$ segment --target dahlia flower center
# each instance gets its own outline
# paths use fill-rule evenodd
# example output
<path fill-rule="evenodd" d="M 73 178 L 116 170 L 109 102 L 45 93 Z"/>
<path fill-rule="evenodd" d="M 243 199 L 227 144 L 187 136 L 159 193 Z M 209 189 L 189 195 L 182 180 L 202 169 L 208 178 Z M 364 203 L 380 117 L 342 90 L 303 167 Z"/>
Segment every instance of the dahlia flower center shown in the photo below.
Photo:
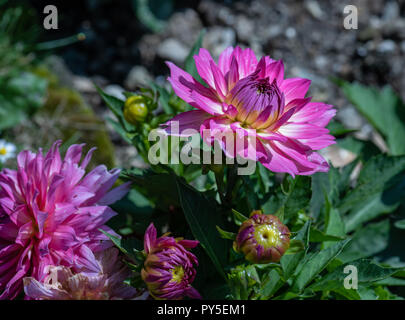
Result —
<path fill-rule="evenodd" d="M 171 281 L 174 282 L 180 283 L 182 280 L 184 276 L 184 270 L 182 266 L 181 265 L 177 265 L 172 271 L 172 277 Z"/>
<path fill-rule="evenodd" d="M 7 149 L 5 147 L 1 147 L 3 148 L 0 148 L 0 155 L 4 155 L 3 156 L 7 154 Z"/>
<path fill-rule="evenodd" d="M 265 248 L 269 248 L 273 247 L 277 245 L 280 239 L 280 233 L 275 226 L 267 224 L 255 226 L 254 237 L 258 244 L 262 245 Z"/>
<path fill-rule="evenodd" d="M 239 121 L 242 125 L 256 129 L 266 128 L 276 121 L 283 107 L 282 93 L 278 87 L 276 81 L 270 83 L 269 78 L 258 78 L 256 74 L 255 74 L 239 81 L 229 93 L 225 101 L 228 105 L 233 105 L 238 111 L 233 120 Z"/>

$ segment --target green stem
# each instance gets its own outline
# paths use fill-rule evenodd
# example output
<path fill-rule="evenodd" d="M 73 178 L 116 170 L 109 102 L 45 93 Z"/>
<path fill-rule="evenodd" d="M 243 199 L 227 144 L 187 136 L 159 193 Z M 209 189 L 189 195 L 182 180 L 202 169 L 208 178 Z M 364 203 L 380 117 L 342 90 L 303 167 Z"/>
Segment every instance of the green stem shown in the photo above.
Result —
<path fill-rule="evenodd" d="M 231 207 L 232 201 L 233 191 L 235 186 L 239 179 L 237 172 L 238 167 L 237 164 L 233 164 L 233 165 L 228 166 L 227 175 L 227 189 L 225 197 L 227 204 L 229 204 Z"/>
<path fill-rule="evenodd" d="M 215 176 L 215 180 L 217 185 L 217 189 L 220 197 L 221 203 L 223 205 L 225 205 L 226 201 L 224 193 L 224 188 L 223 177 L 224 175 L 222 170 L 219 172 L 214 172 Z"/>

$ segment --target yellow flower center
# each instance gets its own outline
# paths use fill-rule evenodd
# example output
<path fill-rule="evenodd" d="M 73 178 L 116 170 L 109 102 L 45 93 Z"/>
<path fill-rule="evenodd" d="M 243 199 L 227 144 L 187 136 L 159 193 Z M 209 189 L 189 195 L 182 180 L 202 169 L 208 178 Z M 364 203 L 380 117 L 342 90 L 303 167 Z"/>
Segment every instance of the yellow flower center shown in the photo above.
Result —
<path fill-rule="evenodd" d="M 182 266 L 181 265 L 177 265 L 172 271 L 172 277 L 171 282 L 175 282 L 180 283 L 182 280 L 184 276 L 184 270 Z"/>
<path fill-rule="evenodd" d="M 3 148 L 0 148 L 0 155 L 6 155 L 7 153 L 7 151 L 5 147 L 1 147 Z"/>
<path fill-rule="evenodd" d="M 268 248 L 276 246 L 279 242 L 280 238 L 280 233 L 275 226 L 267 224 L 263 224 L 255 227 L 254 236 L 254 237 L 258 244 L 262 245 L 264 248 Z"/>

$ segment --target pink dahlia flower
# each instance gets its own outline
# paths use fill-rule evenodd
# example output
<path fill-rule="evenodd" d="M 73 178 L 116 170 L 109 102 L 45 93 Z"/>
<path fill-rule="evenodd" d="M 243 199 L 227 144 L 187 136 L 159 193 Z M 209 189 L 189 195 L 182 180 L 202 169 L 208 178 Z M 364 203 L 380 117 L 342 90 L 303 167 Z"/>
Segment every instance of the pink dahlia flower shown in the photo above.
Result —
<path fill-rule="evenodd" d="M 128 192 L 128 184 L 123 185 L 110 191 L 118 177 L 120 170 L 116 169 L 109 171 L 102 165 L 97 167 L 85 176 L 85 169 L 90 160 L 93 149 L 80 162 L 83 145 L 71 145 L 62 161 L 59 151 L 60 142 L 56 142 L 45 156 L 40 151 L 36 154 L 29 151 L 22 151 L 17 158 L 18 170 L 4 169 L 0 174 L 0 299 L 14 299 L 21 290 L 23 285 L 22 278 L 30 276 L 42 282 L 47 274 L 47 266 L 51 265 L 71 267 L 74 272 L 84 271 L 97 273 L 99 268 L 93 252 L 101 251 L 111 246 L 111 242 L 99 229 L 116 234 L 104 224 L 117 213 L 107 206 L 122 197 Z"/>
<path fill-rule="evenodd" d="M 331 105 L 319 102 L 311 102 L 311 98 L 304 98 L 311 83 L 309 79 L 295 78 L 284 79 L 284 66 L 282 61 L 275 61 L 266 56 L 257 61 L 254 52 L 250 49 L 233 48 L 229 47 L 221 54 L 216 64 L 208 51 L 202 48 L 198 55 L 194 56 L 197 70 L 207 86 L 202 85 L 190 75 L 170 62 L 166 62 L 172 72 L 168 79 L 177 95 L 192 106 L 198 109 L 179 114 L 165 124 L 167 134 L 176 134 L 172 126 L 174 122 L 178 123 L 180 135 L 187 136 L 187 133 L 181 134 L 186 129 L 194 129 L 199 131 L 206 142 L 212 144 L 215 140 L 219 142 L 226 155 L 230 157 L 240 156 L 244 158 L 260 162 L 273 172 L 286 172 L 292 175 L 309 175 L 319 171 L 328 171 L 329 165 L 316 151 L 335 143 L 334 138 L 325 127 L 336 112 Z M 242 148 L 235 147 L 237 143 L 232 145 L 213 134 L 207 138 L 203 133 L 205 129 L 218 133 L 228 133 L 243 141 Z M 249 151 L 249 146 L 253 146 L 254 152 Z"/>
<path fill-rule="evenodd" d="M 28 298 L 38 300 L 110 300 L 133 299 L 139 294 L 136 289 L 124 283 L 125 280 L 131 276 L 131 272 L 122 261 L 119 260 L 118 250 L 115 248 L 110 248 L 95 254 L 97 262 L 98 274 L 88 274 L 84 272 L 78 273 L 74 273 L 70 268 L 62 266 L 48 266 L 47 269 L 49 273 L 45 278 L 43 283 L 31 277 L 24 278 L 24 290 Z"/>
<path fill-rule="evenodd" d="M 144 239 L 144 249 L 147 256 L 141 274 L 142 278 L 145 282 L 151 295 L 156 299 L 165 300 L 179 300 L 186 296 L 196 299 L 201 299 L 200 294 L 191 285 L 196 275 L 196 271 L 193 265 L 198 265 L 198 261 L 194 254 L 187 250 L 197 246 L 199 242 L 191 240 L 177 239 L 164 235 L 158 238 L 153 222 L 146 231 Z"/>

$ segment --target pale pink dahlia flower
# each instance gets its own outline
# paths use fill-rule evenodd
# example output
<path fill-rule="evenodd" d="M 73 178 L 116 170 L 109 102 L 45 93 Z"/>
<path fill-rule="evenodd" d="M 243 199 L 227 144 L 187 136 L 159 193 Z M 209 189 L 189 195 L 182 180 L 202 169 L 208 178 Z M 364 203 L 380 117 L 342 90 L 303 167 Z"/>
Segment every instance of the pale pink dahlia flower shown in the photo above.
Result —
<path fill-rule="evenodd" d="M 107 206 L 122 197 L 128 192 L 128 185 L 126 184 L 109 191 L 119 176 L 120 169 L 109 171 L 101 164 L 85 176 L 85 169 L 90 160 L 93 149 L 80 162 L 83 145 L 71 145 L 62 161 L 59 151 L 60 142 L 56 142 L 44 157 L 41 150 L 36 154 L 29 151 L 22 151 L 17 158 L 18 170 L 4 169 L 0 174 L 0 299 L 14 299 L 22 289 L 24 277 L 30 276 L 42 282 L 47 274 L 47 266 L 51 265 L 71 267 L 74 272 L 98 272 L 99 268 L 93 253 L 106 249 L 113 244 L 99 229 L 116 234 L 104 224 L 117 213 Z"/>
<path fill-rule="evenodd" d="M 119 258 L 118 251 L 115 247 L 94 254 L 97 261 L 98 272 L 89 274 L 84 272 L 77 273 L 73 272 L 70 268 L 62 266 L 47 266 L 48 274 L 42 283 L 31 277 L 24 278 L 24 290 L 28 298 L 38 300 L 110 300 L 133 299 L 139 294 L 136 289 L 123 282 L 131 276 L 131 272 Z"/>
<path fill-rule="evenodd" d="M 227 156 L 233 157 L 238 155 L 244 158 L 259 161 L 270 170 L 276 172 L 286 172 L 292 175 L 309 175 L 319 171 L 327 171 L 329 167 L 324 158 L 315 152 L 334 143 L 334 138 L 325 127 L 336 112 L 330 105 L 319 102 L 311 102 L 311 98 L 304 98 L 311 83 L 308 79 L 296 78 L 284 79 L 284 66 L 282 61 L 275 61 L 266 56 L 258 62 L 252 49 L 233 48 L 229 47 L 221 54 L 216 64 L 208 51 L 202 48 L 198 55 L 194 56 L 198 73 L 208 86 L 202 85 L 190 75 L 170 62 L 166 62 L 172 73 L 168 79 L 177 95 L 192 106 L 198 109 L 179 114 L 165 124 L 165 131 L 169 134 L 176 134 L 172 126 L 174 122 L 179 122 L 179 135 L 188 136 L 181 132 L 186 129 L 194 129 L 200 132 L 204 140 L 210 144 L 217 140 Z M 228 132 L 244 142 L 244 146 L 238 149 L 234 141 L 234 148 L 214 135 L 205 139 L 203 134 L 204 129 L 224 133 Z M 253 145 L 254 153 L 248 150 L 248 145 Z"/>

